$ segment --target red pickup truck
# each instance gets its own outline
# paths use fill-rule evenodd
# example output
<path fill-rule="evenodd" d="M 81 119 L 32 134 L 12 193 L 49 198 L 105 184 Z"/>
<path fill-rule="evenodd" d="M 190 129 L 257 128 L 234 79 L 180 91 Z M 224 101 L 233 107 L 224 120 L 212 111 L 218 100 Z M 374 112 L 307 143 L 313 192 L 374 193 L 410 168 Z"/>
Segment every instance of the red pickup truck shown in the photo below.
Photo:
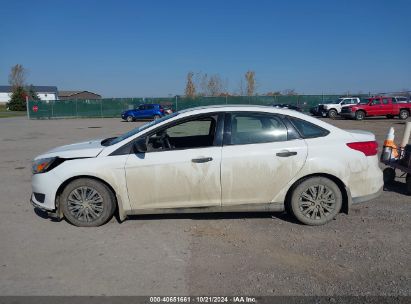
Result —
<path fill-rule="evenodd" d="M 410 116 L 411 112 L 411 103 L 397 103 L 395 98 L 391 97 L 377 96 L 373 97 L 362 99 L 360 103 L 355 105 L 346 106 L 342 107 L 340 114 L 343 117 L 347 119 L 348 118 L 359 120 L 361 120 L 369 116 L 385 116 L 388 118 L 392 118 L 397 116 L 401 119 L 406 119 Z"/>

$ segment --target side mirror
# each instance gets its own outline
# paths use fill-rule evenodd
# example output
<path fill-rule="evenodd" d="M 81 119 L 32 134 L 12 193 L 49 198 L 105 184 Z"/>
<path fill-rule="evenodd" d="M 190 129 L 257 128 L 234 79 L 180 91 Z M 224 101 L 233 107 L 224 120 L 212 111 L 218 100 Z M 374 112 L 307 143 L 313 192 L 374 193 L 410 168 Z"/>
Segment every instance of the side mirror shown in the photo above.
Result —
<path fill-rule="evenodd" d="M 144 136 L 143 138 L 139 138 L 135 141 L 133 145 L 134 151 L 134 152 L 141 153 L 145 153 L 147 150 L 146 138 Z"/>

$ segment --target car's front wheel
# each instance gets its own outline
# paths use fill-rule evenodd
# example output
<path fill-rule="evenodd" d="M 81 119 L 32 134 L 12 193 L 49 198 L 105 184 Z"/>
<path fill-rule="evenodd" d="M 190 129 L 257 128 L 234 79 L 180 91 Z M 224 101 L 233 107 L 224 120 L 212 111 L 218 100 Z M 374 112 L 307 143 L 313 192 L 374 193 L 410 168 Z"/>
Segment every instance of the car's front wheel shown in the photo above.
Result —
<path fill-rule="evenodd" d="M 337 117 L 338 113 L 335 109 L 332 109 L 328 111 L 328 117 L 332 119 L 335 119 Z"/>
<path fill-rule="evenodd" d="M 126 121 L 128 122 L 132 122 L 134 120 L 132 116 L 127 116 Z"/>
<path fill-rule="evenodd" d="M 290 205 L 287 210 L 291 211 L 295 218 L 301 222 L 308 225 L 323 225 L 334 219 L 336 215 L 340 212 L 342 205 L 342 194 L 337 184 L 331 180 L 325 177 L 314 177 L 304 180 L 296 186 L 291 195 Z"/>
<path fill-rule="evenodd" d="M 99 226 L 107 222 L 113 215 L 116 208 L 115 197 L 111 190 L 103 183 L 93 179 L 85 178 L 81 178 L 73 181 L 68 184 L 63 191 L 60 197 L 60 202 L 63 214 L 67 221 L 76 226 L 88 227 Z"/>
<path fill-rule="evenodd" d="M 357 111 L 355 114 L 355 119 L 358 120 L 363 120 L 365 117 L 365 113 L 362 111 Z"/>

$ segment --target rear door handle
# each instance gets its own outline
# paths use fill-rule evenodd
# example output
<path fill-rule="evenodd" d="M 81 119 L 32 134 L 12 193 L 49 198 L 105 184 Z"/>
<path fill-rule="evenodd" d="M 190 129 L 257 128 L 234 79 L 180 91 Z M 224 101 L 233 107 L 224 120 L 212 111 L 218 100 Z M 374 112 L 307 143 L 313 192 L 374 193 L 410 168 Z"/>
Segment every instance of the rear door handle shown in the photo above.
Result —
<path fill-rule="evenodd" d="M 193 159 L 191 161 L 194 163 L 203 163 L 208 162 L 213 160 L 213 158 L 211 157 L 207 157 L 203 158 L 199 158 Z"/>
<path fill-rule="evenodd" d="M 276 156 L 281 157 L 288 157 L 292 156 L 297 155 L 297 152 L 293 151 L 282 151 L 284 152 L 280 152 L 276 153 Z"/>

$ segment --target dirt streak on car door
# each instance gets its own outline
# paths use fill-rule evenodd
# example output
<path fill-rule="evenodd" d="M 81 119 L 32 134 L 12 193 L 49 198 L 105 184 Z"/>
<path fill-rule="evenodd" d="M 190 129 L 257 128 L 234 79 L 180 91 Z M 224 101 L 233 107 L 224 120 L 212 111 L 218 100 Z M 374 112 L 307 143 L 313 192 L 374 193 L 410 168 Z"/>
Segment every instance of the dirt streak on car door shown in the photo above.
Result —
<path fill-rule="evenodd" d="M 220 179 L 221 147 L 208 147 L 204 148 L 166 151 L 139 154 L 130 154 L 127 160 L 125 168 L 126 172 L 127 186 L 129 198 L 133 209 L 172 208 L 213 206 L 221 206 L 221 188 Z"/>

